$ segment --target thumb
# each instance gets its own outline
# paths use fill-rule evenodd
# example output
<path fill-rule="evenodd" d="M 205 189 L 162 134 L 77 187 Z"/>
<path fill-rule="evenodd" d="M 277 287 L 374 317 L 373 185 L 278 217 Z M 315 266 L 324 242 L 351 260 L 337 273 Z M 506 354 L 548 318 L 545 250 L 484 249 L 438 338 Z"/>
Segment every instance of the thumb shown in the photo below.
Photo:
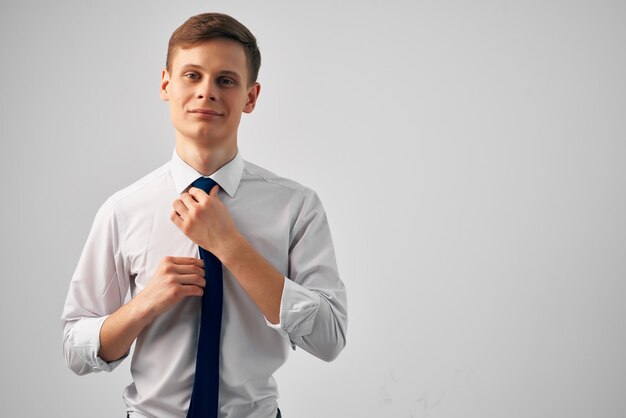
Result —
<path fill-rule="evenodd" d="M 213 197 L 217 197 L 218 192 L 220 187 L 217 183 L 215 186 L 213 186 L 209 193 L 209 195 Z"/>

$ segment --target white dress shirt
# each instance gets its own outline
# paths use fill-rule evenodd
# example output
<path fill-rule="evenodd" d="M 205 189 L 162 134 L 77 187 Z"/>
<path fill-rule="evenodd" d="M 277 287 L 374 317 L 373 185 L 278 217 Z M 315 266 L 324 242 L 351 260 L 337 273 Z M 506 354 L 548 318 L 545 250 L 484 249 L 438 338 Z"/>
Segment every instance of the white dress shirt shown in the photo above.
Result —
<path fill-rule="evenodd" d="M 330 232 L 321 202 L 313 191 L 295 182 L 278 176 L 237 156 L 211 176 L 221 187 L 218 196 L 227 208 L 240 232 L 285 278 L 280 310 L 280 324 L 270 324 L 228 269 L 223 268 L 224 298 L 221 338 L 219 417 L 238 418 L 272 418 L 276 417 L 278 390 L 272 375 L 286 361 L 290 347 L 299 347 L 326 361 L 334 359 L 344 347 L 347 319 L 345 288 L 338 275 Z M 108 363 L 98 357 L 100 328 L 106 317 L 124 304 L 129 290 L 131 298 L 141 292 L 164 256 L 198 256 L 198 246 L 182 233 L 170 219 L 172 203 L 200 174 L 174 153 L 171 161 L 109 198 L 98 211 L 70 285 L 62 318 L 64 331 L 63 350 L 67 364 L 77 374 L 113 370 L 123 359 Z M 188 297 L 155 319 L 137 338 L 131 365 L 133 381 L 125 390 L 123 397 L 132 417 L 181 418 L 186 416 L 193 384 L 201 298 Z"/>

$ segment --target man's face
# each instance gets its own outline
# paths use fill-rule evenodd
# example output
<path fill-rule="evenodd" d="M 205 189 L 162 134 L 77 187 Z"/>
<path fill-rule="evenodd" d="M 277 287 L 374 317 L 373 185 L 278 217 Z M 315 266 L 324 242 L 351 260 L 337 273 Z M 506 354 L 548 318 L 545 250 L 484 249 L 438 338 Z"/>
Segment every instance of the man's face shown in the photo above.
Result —
<path fill-rule="evenodd" d="M 170 102 L 170 115 L 175 128 L 177 141 L 189 141 L 199 146 L 220 147 L 237 147 L 237 132 L 242 112 L 250 113 L 254 108 L 260 88 L 258 82 L 248 87 L 248 71 L 245 53 L 241 44 L 229 39 L 216 38 L 199 44 L 188 49 L 177 48 L 171 63 L 171 75 L 165 68 L 162 73 L 161 98 Z"/>

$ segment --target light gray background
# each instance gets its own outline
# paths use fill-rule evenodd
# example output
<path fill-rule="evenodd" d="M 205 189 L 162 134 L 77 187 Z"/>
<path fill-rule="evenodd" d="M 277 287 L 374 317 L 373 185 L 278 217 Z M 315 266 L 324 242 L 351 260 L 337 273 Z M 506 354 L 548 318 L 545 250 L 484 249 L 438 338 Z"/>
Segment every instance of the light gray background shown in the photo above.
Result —
<path fill-rule="evenodd" d="M 190 15 L 209 10 L 231 13 L 257 35 L 263 55 L 260 101 L 256 111 L 241 122 L 240 147 L 245 158 L 316 189 L 327 207 L 341 272 L 348 289 L 350 321 L 347 349 L 330 365 L 297 350 L 278 376 L 285 417 L 626 417 L 626 340 L 624 295 L 626 290 L 626 135 L 626 6 L 620 1 L 158 1 L 0 1 L 0 108 L 2 203 L 0 318 L 2 328 L 0 416 L 123 417 L 122 389 L 129 382 L 128 363 L 112 373 L 75 377 L 62 361 L 60 317 L 67 288 L 95 212 L 106 197 L 168 160 L 174 145 L 167 107 L 157 96 L 169 34 Z"/>

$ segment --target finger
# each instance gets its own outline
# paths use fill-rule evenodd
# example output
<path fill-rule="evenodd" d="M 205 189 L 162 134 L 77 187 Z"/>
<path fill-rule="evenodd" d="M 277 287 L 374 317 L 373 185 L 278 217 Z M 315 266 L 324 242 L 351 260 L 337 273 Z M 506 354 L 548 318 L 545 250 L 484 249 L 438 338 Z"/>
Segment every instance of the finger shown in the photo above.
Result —
<path fill-rule="evenodd" d="M 194 274 L 204 278 L 205 274 L 205 269 L 202 267 L 195 264 L 182 264 L 178 265 L 174 265 L 174 273 L 181 275 Z"/>
<path fill-rule="evenodd" d="M 173 223 L 180 228 L 182 228 L 183 224 L 183 220 L 180 216 L 176 211 L 177 210 L 173 210 L 170 215 L 170 218 Z"/>
<path fill-rule="evenodd" d="M 192 196 L 196 201 L 200 201 L 201 198 L 204 197 L 208 196 L 206 192 L 203 190 L 199 188 L 195 187 L 191 187 L 188 191 L 187 193 Z"/>
<path fill-rule="evenodd" d="M 218 192 L 220 187 L 217 183 L 210 191 L 209 195 L 213 197 L 217 197 Z"/>
<path fill-rule="evenodd" d="M 180 296 L 202 296 L 204 292 L 204 290 L 202 287 L 194 285 L 183 285 L 182 284 L 181 289 L 183 289 L 183 294 Z"/>
<path fill-rule="evenodd" d="M 172 205 L 173 207 L 180 217 L 184 219 L 188 211 L 188 207 L 180 198 L 173 201 Z"/>
<path fill-rule="evenodd" d="M 202 197 L 202 196 L 198 194 L 197 196 L 190 193 L 185 193 L 181 194 L 180 199 L 187 209 L 190 209 L 198 203 Z M 204 193 L 201 189 L 200 192 Z"/>
<path fill-rule="evenodd" d="M 204 261 L 200 258 L 192 257 L 186 257 L 168 256 L 170 257 L 166 257 L 174 264 L 181 265 L 195 265 L 201 267 L 205 266 L 204 265 Z"/>
<path fill-rule="evenodd" d="M 182 285 L 192 285 L 197 286 L 203 288 L 206 286 L 206 280 L 202 277 L 199 276 L 195 274 L 185 274 L 183 275 L 179 275 L 178 278 L 178 282 Z"/>

